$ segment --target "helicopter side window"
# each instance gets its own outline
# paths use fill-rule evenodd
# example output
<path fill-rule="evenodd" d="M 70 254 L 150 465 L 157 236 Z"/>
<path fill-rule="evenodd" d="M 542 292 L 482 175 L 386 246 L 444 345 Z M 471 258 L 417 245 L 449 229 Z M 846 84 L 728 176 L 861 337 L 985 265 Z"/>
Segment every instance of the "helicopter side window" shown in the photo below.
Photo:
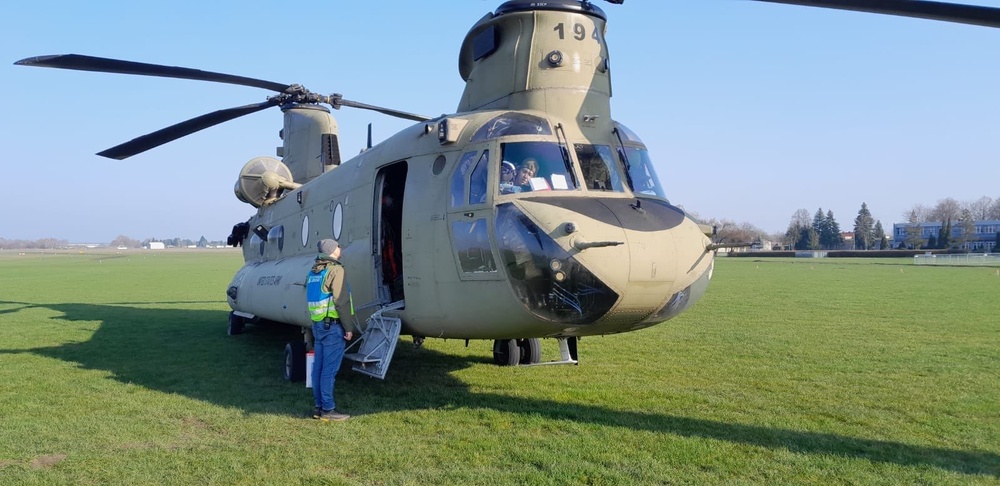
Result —
<path fill-rule="evenodd" d="M 469 205 L 481 204 L 486 202 L 488 183 L 487 185 L 489 151 L 485 150 L 473 170 L 470 182 L 470 188 Z"/>
<path fill-rule="evenodd" d="M 508 188 L 506 192 L 501 188 L 502 193 L 507 193 L 556 190 L 571 190 L 576 189 L 576 182 L 571 170 L 567 153 L 562 146 L 552 142 L 513 142 L 502 144 L 501 179 L 502 184 L 502 169 L 506 163 L 513 165 L 515 170 L 512 186 Z"/>
<path fill-rule="evenodd" d="M 552 135 L 550 124 L 543 118 L 523 113 L 511 112 L 497 116 L 486 123 L 471 137 L 470 142 L 483 141 L 503 136 L 522 135 Z"/>
<path fill-rule="evenodd" d="M 583 176 L 584 185 L 590 190 L 624 192 L 625 187 L 622 181 L 621 175 L 617 169 L 612 150 L 610 146 L 600 145 L 576 144 L 575 149 Z"/>
<path fill-rule="evenodd" d="M 490 245 L 486 219 L 482 218 L 473 221 L 454 221 L 452 228 L 454 237 L 455 247 L 462 271 L 466 273 L 489 273 L 496 272 L 497 268 Z"/>
<path fill-rule="evenodd" d="M 466 177 L 471 169 L 475 160 L 478 152 L 472 151 L 464 154 L 454 172 L 452 178 L 451 188 L 450 207 L 454 208 L 463 206 L 465 190 L 465 185 Z"/>

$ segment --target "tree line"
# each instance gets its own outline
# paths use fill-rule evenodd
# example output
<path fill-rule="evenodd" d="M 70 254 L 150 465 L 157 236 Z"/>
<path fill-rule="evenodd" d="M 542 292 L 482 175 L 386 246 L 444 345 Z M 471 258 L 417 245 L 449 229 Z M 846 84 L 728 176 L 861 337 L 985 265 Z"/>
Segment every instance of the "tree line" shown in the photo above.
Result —
<path fill-rule="evenodd" d="M 121 247 L 132 249 L 147 247 L 150 242 L 163 242 L 166 247 L 184 247 L 195 246 L 201 248 L 209 246 L 227 246 L 221 241 L 209 241 L 203 235 L 198 241 L 184 238 L 169 238 L 165 239 L 149 238 L 142 240 L 134 239 L 124 235 L 120 235 L 105 245 L 116 248 Z M 8 239 L 0 237 L 0 249 L 62 249 L 70 247 L 71 243 L 66 239 L 45 238 L 34 240 Z"/>
<path fill-rule="evenodd" d="M 971 237 L 975 232 L 975 221 L 1000 220 L 1000 198 L 994 199 L 985 196 L 976 200 L 962 203 L 952 198 L 941 199 L 933 208 L 918 203 L 903 214 L 907 224 L 905 240 L 901 246 L 912 248 L 940 249 L 949 248 L 965 248 Z M 942 223 L 937 234 L 924 238 L 921 225 L 928 223 Z M 1000 232 L 997 232 L 995 251 L 1000 248 Z"/>
<path fill-rule="evenodd" d="M 714 218 L 704 220 L 692 213 L 694 220 L 715 227 L 714 243 L 724 244 L 750 244 L 770 241 L 783 248 L 801 250 L 821 250 L 850 249 L 863 250 L 890 249 L 892 245 L 892 235 L 887 233 L 882 221 L 874 219 L 867 203 L 863 202 L 853 222 L 853 241 L 849 244 L 844 240 L 842 230 L 832 211 L 824 212 L 821 207 L 811 216 L 807 209 L 799 209 L 793 214 L 786 232 L 779 234 L 770 234 L 750 223 Z M 905 246 L 912 248 L 937 248 L 962 247 L 974 232 L 974 221 L 1000 220 L 1000 199 L 984 197 L 963 204 L 952 198 L 943 199 L 932 207 L 917 204 L 903 215 L 905 220 L 914 226 L 909 230 Z M 920 223 L 942 222 L 942 232 L 930 240 L 925 240 L 920 234 Z M 963 236 L 956 239 L 951 238 L 955 228 L 962 228 L 957 233 Z M 1000 234 L 998 232 L 996 248 L 1000 248 Z"/>

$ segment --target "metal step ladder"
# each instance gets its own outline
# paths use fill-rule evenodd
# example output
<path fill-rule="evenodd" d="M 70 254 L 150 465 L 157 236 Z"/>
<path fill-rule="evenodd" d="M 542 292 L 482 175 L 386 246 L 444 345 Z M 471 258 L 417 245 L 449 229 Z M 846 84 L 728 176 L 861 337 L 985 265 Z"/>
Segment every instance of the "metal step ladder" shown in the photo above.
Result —
<path fill-rule="evenodd" d="M 400 309 L 405 306 L 405 301 L 397 301 L 380 309 L 367 319 L 365 328 L 361 338 L 350 345 L 346 351 L 344 358 L 354 362 L 352 370 L 380 379 L 384 379 L 394 352 L 401 330 L 401 322 L 399 318 L 382 316 L 384 312 Z M 352 353 L 351 348 L 358 348 Z"/>

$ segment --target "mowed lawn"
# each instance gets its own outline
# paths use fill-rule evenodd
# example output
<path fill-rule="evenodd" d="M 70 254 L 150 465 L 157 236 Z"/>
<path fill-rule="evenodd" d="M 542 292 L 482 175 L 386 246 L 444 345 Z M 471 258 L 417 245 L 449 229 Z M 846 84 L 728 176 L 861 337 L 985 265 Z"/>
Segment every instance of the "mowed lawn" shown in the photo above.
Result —
<path fill-rule="evenodd" d="M 309 390 L 281 379 L 284 342 L 299 338 L 296 330 L 251 326 L 245 335 L 227 337 L 224 290 L 242 258 L 235 250 L 61 253 L 0 253 L 0 484 L 202 484 L 661 484 L 665 483 L 856 484 L 1000 484 L 1000 275 L 996 268 L 916 267 L 911 260 L 817 259 L 813 260 L 719 259 L 708 295 L 691 310 L 672 321 L 639 332 L 581 340 L 580 365 L 502 368 L 491 365 L 491 342 L 429 340 L 418 350 L 404 337 L 384 382 L 343 369 L 338 381 L 337 406 L 354 416 L 346 423 L 320 423 L 305 417 L 312 407 Z M 543 341 L 544 359 L 557 358 L 556 341 Z"/>

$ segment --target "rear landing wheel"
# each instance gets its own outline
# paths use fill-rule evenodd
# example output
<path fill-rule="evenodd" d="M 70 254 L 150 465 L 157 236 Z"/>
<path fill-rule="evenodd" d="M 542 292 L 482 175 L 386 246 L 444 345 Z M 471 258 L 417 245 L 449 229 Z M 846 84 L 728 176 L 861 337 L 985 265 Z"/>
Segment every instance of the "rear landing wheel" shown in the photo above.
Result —
<path fill-rule="evenodd" d="M 286 381 L 297 382 L 305 381 L 306 365 L 305 361 L 306 349 L 305 342 L 287 342 L 285 349 L 285 356 L 284 377 Z"/>
<path fill-rule="evenodd" d="M 521 356 L 520 348 L 515 340 L 494 340 L 493 352 L 494 362 L 499 366 L 515 366 L 519 363 Z"/>
<path fill-rule="evenodd" d="M 519 364 L 525 365 L 530 364 L 538 364 L 541 360 L 541 348 L 540 339 L 536 338 L 532 338 L 528 339 L 520 339 L 516 341 L 520 352 Z"/>
<path fill-rule="evenodd" d="M 229 319 L 227 331 L 227 334 L 231 336 L 234 335 L 242 334 L 244 331 L 246 320 L 244 317 L 237 315 L 231 311 L 229 314 Z"/>

